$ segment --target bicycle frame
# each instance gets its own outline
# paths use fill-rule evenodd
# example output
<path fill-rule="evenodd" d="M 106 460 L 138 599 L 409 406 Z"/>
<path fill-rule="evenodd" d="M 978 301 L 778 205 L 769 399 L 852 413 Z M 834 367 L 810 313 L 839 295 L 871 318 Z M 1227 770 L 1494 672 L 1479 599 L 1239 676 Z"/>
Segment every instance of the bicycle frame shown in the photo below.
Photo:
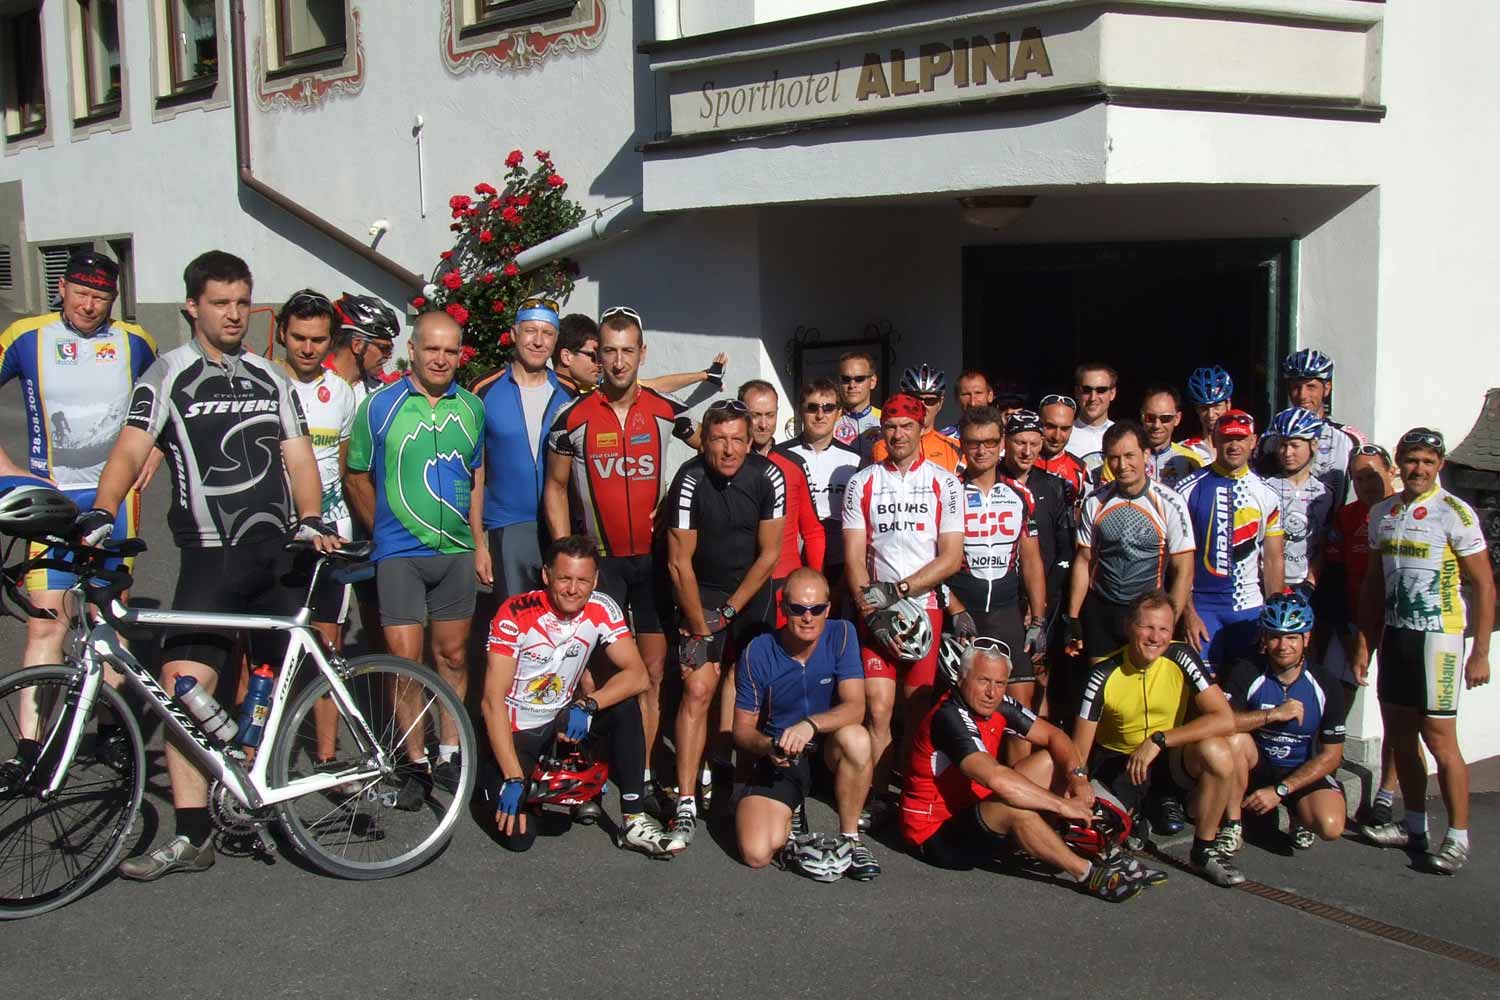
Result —
<path fill-rule="evenodd" d="M 254 764 L 248 772 L 210 740 L 199 725 L 123 645 L 117 630 L 96 611 L 88 612 L 82 586 L 70 591 L 80 610 L 73 620 L 81 624 L 94 617 L 77 657 L 84 669 L 83 683 L 57 768 L 41 797 L 48 798 L 60 789 L 81 740 L 84 724 L 93 710 L 106 662 L 116 668 L 133 688 L 144 695 L 146 707 L 161 717 L 167 727 L 213 776 L 222 782 L 241 803 L 254 810 L 345 784 L 379 778 L 393 768 L 345 686 L 341 674 L 324 653 L 319 635 L 310 628 L 310 611 L 305 607 L 294 617 L 136 609 L 111 600 L 111 615 L 124 624 L 161 628 L 177 626 L 239 630 L 288 632 L 288 647 L 273 692 L 269 712 Z M 309 775 L 273 789 L 266 774 L 299 663 L 305 655 L 331 684 L 331 694 L 364 753 L 373 757 L 373 765 L 344 772 Z"/>

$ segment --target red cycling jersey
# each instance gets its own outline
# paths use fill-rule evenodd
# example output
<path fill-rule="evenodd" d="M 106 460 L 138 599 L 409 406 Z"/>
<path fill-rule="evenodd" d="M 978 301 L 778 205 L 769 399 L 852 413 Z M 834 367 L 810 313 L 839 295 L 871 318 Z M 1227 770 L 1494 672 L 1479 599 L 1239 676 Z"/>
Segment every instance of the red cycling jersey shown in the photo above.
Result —
<path fill-rule="evenodd" d="M 797 569 L 805 565 L 821 572 L 824 564 L 827 541 L 824 528 L 813 503 L 803 463 L 795 457 L 773 449 L 765 455 L 782 471 L 786 487 L 786 507 L 783 546 L 780 558 L 773 572 L 773 579 L 784 579 Z"/>
<path fill-rule="evenodd" d="M 686 441 L 695 430 L 683 404 L 641 385 L 622 425 L 604 390 L 587 393 L 559 413 L 548 435 L 548 448 L 572 459 L 572 488 L 583 514 L 585 530 L 597 540 L 601 556 L 637 556 L 651 553 L 654 513 L 666 483 L 662 474 L 668 433 Z"/>
<path fill-rule="evenodd" d="M 544 589 L 516 595 L 503 602 L 492 623 L 488 644 L 488 652 L 516 659 L 515 675 L 505 701 L 513 732 L 539 728 L 549 723 L 572 699 L 580 676 L 595 649 L 630 635 L 619 606 L 605 594 L 596 591 L 577 614 L 566 619 L 558 615 Z"/>
<path fill-rule="evenodd" d="M 1073 502 L 1085 495 L 1089 478 L 1088 470 L 1083 461 L 1071 453 L 1064 451 L 1054 456 L 1039 455 L 1035 462 L 1035 467 L 1060 477 L 1073 493 L 1068 499 Z"/>

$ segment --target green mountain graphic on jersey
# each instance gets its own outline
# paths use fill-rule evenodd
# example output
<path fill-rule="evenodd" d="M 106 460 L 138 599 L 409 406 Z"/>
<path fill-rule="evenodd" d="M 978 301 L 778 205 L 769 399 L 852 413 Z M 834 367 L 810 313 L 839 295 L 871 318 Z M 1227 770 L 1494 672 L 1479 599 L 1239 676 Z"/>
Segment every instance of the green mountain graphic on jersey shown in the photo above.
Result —
<path fill-rule="evenodd" d="M 1400 623 L 1404 626 L 1426 630 L 1441 626 L 1442 610 L 1438 592 L 1438 577 L 1436 573 L 1410 573 L 1393 577 L 1393 592 L 1390 596 L 1390 607 L 1392 623 Z"/>
<path fill-rule="evenodd" d="M 386 499 L 394 515 L 425 546 L 437 552 L 469 551 L 474 547 L 468 520 L 472 479 L 467 460 L 475 453 L 477 440 L 460 412 L 421 414 L 417 407 L 404 407 L 387 437 L 387 459 L 394 459 L 395 475 L 387 475 L 385 485 Z"/>

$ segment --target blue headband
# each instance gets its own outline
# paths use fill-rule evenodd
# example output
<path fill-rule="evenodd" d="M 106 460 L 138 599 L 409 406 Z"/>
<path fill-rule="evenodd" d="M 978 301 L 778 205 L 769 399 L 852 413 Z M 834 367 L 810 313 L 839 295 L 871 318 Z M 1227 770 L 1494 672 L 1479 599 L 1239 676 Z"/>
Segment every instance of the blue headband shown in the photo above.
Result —
<path fill-rule="evenodd" d="M 530 320 L 538 320 L 549 323 L 556 329 L 560 326 L 560 320 L 557 312 L 545 306 L 539 305 L 520 310 L 516 313 L 515 324 Z"/>

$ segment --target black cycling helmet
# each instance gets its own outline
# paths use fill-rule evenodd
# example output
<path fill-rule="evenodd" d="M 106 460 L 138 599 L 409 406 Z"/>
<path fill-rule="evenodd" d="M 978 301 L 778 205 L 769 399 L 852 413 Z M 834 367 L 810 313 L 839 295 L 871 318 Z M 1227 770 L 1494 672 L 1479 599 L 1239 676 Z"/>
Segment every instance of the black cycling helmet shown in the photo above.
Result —
<path fill-rule="evenodd" d="M 0 476 L 0 534 L 27 539 L 33 539 L 46 535 L 66 536 L 78 514 L 77 504 L 48 483 L 28 476 Z"/>
<path fill-rule="evenodd" d="M 396 312 L 382 301 L 372 296 L 345 293 L 334 304 L 340 323 L 341 332 L 346 336 L 355 335 L 373 339 L 394 340 L 400 329 L 400 322 Z"/>

